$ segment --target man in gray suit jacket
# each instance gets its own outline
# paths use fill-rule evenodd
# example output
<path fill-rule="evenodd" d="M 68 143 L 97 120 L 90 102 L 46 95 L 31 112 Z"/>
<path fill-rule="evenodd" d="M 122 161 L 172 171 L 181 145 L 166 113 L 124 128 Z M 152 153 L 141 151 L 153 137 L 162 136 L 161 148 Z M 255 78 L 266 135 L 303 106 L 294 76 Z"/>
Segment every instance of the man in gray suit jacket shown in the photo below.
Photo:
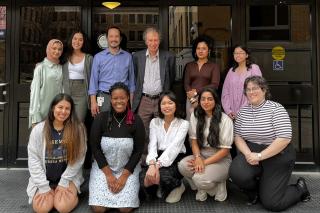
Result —
<path fill-rule="evenodd" d="M 158 115 L 158 101 L 161 92 L 172 89 L 171 87 L 175 79 L 176 65 L 175 55 L 169 51 L 159 50 L 161 35 L 158 29 L 154 28 L 147 28 L 144 32 L 143 36 L 147 47 L 147 49 L 134 53 L 133 58 L 134 67 L 136 83 L 136 88 L 133 99 L 132 107 L 133 111 L 139 114 L 145 126 L 147 138 L 149 135 L 149 126 L 151 119 Z M 148 138 L 147 139 L 144 154 L 146 154 L 148 142 Z"/>

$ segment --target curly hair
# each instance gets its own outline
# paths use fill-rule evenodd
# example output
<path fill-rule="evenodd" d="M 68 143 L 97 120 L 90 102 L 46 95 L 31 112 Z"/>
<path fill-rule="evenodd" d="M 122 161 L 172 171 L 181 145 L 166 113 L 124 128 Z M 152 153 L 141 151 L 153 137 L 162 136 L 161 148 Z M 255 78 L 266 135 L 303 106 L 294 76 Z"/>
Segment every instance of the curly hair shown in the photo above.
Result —
<path fill-rule="evenodd" d="M 128 100 L 127 104 L 126 115 L 126 119 L 125 123 L 128 125 L 132 125 L 135 119 L 134 114 L 130 108 L 130 93 L 129 89 L 124 83 L 120 82 L 116 82 L 116 83 L 112 85 L 109 91 L 110 91 L 111 98 L 112 96 L 113 91 L 120 89 L 121 90 L 125 91 L 126 94 L 129 100 Z M 107 127 L 110 131 L 111 129 L 111 122 L 113 121 L 114 117 L 113 115 L 115 112 L 112 106 L 110 111 L 109 111 L 107 123 Z"/>
<path fill-rule="evenodd" d="M 261 89 L 261 90 L 265 92 L 265 98 L 266 100 L 270 100 L 271 99 L 271 95 L 269 87 L 267 82 L 266 79 L 260 76 L 251 76 L 247 78 L 246 79 L 244 83 L 244 91 L 245 96 L 247 96 L 246 91 L 248 83 L 251 82 L 254 84 L 258 85 Z"/>
<path fill-rule="evenodd" d="M 214 43 L 213 39 L 210 37 L 206 35 L 201 35 L 197 37 L 192 43 L 192 55 L 195 60 L 198 60 L 198 58 L 196 54 L 196 50 L 199 43 L 203 42 L 208 46 L 209 52 L 213 49 Z"/>

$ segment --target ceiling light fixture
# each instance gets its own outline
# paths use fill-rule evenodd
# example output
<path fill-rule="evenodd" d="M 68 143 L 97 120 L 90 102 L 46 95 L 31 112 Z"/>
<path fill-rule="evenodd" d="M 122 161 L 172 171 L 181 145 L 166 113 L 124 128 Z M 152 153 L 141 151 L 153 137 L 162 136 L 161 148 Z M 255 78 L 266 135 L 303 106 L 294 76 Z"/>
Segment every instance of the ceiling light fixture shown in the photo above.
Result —
<path fill-rule="evenodd" d="M 122 3 L 119 2 L 103 2 L 102 5 L 110 9 L 113 9 L 117 7 Z"/>

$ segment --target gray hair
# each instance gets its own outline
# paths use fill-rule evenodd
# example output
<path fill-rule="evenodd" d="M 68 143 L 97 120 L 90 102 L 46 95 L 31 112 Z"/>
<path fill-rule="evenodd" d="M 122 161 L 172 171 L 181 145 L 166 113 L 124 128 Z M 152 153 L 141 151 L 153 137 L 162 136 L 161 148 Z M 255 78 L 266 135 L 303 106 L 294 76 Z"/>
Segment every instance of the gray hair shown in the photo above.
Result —
<path fill-rule="evenodd" d="M 162 38 L 161 33 L 161 31 L 157 28 L 153 27 L 149 27 L 147 28 L 146 28 L 143 34 L 143 39 L 146 43 L 146 38 L 147 34 L 151 32 L 156 33 L 158 34 L 160 42 Z"/>
<path fill-rule="evenodd" d="M 266 79 L 260 76 L 251 76 L 247 78 L 246 79 L 244 83 L 244 93 L 246 96 L 246 89 L 249 82 L 253 82 L 251 83 L 255 84 L 261 88 L 261 90 L 265 92 L 265 98 L 266 100 L 270 100 L 271 99 L 271 95 L 269 87 L 267 82 Z"/>

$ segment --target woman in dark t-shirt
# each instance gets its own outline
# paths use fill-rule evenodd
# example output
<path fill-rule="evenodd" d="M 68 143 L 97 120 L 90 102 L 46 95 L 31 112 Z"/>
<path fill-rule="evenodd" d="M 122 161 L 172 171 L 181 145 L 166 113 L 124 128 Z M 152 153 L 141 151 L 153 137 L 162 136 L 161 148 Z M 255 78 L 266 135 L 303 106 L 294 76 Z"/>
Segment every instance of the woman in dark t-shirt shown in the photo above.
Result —
<path fill-rule="evenodd" d="M 74 109 L 74 104 L 72 98 L 66 94 L 57 94 L 54 98 L 50 105 L 49 112 L 45 121 L 38 123 L 32 130 L 28 145 L 28 164 L 30 175 L 27 191 L 29 198 L 29 203 L 32 203 L 35 212 L 48 212 L 54 208 L 60 212 L 69 212 L 76 207 L 78 200 L 77 192 L 80 192 L 80 186 L 83 181 L 82 172 L 82 166 L 84 161 L 86 150 L 86 138 L 84 126 L 79 122 Z"/>

